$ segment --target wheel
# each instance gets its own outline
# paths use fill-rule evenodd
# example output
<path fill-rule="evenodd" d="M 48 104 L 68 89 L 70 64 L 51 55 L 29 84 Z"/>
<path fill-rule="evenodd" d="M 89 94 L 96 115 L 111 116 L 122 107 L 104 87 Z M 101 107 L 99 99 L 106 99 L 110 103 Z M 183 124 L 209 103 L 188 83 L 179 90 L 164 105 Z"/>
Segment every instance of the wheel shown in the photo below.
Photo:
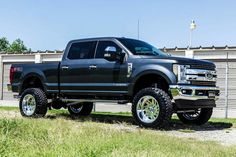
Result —
<path fill-rule="evenodd" d="M 135 120 L 139 125 L 146 127 L 153 127 L 164 128 L 168 126 L 172 115 L 172 105 L 171 100 L 167 93 L 164 91 L 158 88 L 145 88 L 140 91 L 135 95 L 132 106 L 132 113 Z"/>
<path fill-rule="evenodd" d="M 73 116 L 88 116 L 92 111 L 93 107 L 93 103 L 89 102 L 82 102 L 84 103 L 80 103 L 76 105 L 69 106 L 68 109 L 69 113 Z"/>
<path fill-rule="evenodd" d="M 46 115 L 47 111 L 47 98 L 45 94 L 41 89 L 37 88 L 30 88 L 23 91 L 23 92 L 20 99 L 19 107 L 21 115 L 25 117 L 32 117 L 36 118 L 43 117 Z"/>
<path fill-rule="evenodd" d="M 213 110 L 213 108 L 201 108 L 194 112 L 184 113 L 177 113 L 178 118 L 184 123 L 186 124 L 190 124 L 201 125 L 206 123 L 211 117 Z"/>

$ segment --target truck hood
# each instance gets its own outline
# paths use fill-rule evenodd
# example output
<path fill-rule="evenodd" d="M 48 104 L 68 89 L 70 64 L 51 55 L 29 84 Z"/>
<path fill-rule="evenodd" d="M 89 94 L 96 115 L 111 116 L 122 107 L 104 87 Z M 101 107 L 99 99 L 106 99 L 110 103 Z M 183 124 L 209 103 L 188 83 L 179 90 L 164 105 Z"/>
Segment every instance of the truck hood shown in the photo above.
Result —
<path fill-rule="evenodd" d="M 209 61 L 196 59 L 187 58 L 183 57 L 169 56 L 141 56 L 142 59 L 152 59 L 163 60 L 163 61 L 165 60 L 167 62 L 181 64 L 185 65 L 190 64 L 188 65 L 195 64 L 208 65 L 212 65 L 210 66 L 214 65 L 214 63 Z"/>

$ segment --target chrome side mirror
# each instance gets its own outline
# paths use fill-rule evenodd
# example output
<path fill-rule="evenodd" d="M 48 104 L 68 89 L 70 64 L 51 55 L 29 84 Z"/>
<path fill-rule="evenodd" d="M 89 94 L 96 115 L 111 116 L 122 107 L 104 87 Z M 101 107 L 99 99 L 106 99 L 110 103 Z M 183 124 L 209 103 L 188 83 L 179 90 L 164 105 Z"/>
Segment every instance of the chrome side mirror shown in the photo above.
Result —
<path fill-rule="evenodd" d="M 113 46 L 110 46 L 106 47 L 104 55 L 104 59 L 105 59 L 109 61 L 116 61 L 117 60 L 118 52 L 117 54 L 117 49 Z"/>
<path fill-rule="evenodd" d="M 115 53 L 117 51 L 115 47 L 113 46 L 108 46 L 107 48 L 106 46 L 105 52 L 114 52 Z"/>

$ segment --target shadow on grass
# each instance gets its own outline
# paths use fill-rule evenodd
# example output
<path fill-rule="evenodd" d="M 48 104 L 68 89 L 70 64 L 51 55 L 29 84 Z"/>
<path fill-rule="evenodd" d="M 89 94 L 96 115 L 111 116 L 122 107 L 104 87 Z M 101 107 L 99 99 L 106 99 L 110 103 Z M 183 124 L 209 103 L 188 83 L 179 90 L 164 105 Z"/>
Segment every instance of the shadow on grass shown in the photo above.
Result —
<path fill-rule="evenodd" d="M 104 123 L 115 124 L 124 123 L 132 125 L 137 125 L 132 116 L 126 115 L 119 115 L 101 114 L 102 113 L 97 114 L 97 113 L 86 116 L 73 117 L 67 113 L 59 113 L 55 114 L 46 116 L 46 118 L 53 119 L 55 119 L 61 117 L 66 119 L 70 119 L 83 122 L 88 121 Z M 233 124 L 228 122 L 213 122 L 209 121 L 209 122 L 205 124 L 200 126 L 194 125 L 188 125 L 184 124 L 176 118 L 172 118 L 170 125 L 163 130 L 185 130 L 202 131 L 206 131 L 221 130 L 225 129 L 230 128 L 234 125 Z"/>
<path fill-rule="evenodd" d="M 203 125 L 197 126 L 199 125 L 191 125 L 183 124 L 180 120 L 176 119 L 172 119 L 171 124 L 170 130 L 182 130 L 187 129 L 197 131 L 206 131 L 221 130 L 230 128 L 234 125 L 232 123 L 226 122 L 214 122 L 210 121 Z"/>

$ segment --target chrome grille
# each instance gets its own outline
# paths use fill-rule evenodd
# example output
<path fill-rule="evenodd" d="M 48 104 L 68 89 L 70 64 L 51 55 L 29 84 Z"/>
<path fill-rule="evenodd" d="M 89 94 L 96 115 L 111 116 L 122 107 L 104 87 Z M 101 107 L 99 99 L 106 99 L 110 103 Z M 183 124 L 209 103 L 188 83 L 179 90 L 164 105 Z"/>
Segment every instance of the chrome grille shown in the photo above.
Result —
<path fill-rule="evenodd" d="M 198 86 L 209 86 L 214 87 L 216 86 L 216 82 L 217 78 L 216 72 L 215 70 L 201 69 L 197 69 L 195 66 L 195 69 L 186 69 L 186 78 L 190 83 L 191 85 Z"/>

